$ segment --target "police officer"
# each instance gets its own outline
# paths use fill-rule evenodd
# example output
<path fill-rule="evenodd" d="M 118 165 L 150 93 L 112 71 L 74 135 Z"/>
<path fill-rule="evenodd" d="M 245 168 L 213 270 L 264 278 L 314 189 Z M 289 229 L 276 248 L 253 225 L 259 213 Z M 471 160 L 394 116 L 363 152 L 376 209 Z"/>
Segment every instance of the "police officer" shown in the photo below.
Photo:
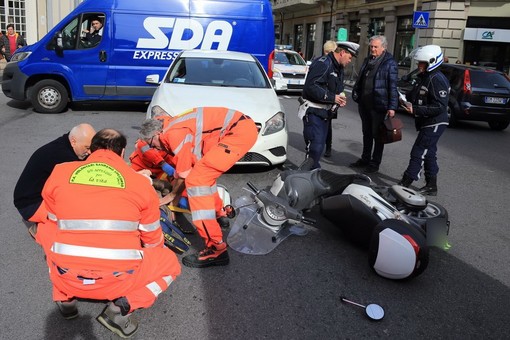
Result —
<path fill-rule="evenodd" d="M 449 82 L 439 68 L 443 61 L 443 54 L 440 47 L 436 45 L 427 45 L 418 49 L 415 55 L 415 59 L 418 63 L 419 72 L 417 81 L 409 95 L 409 102 L 400 99 L 400 103 L 407 112 L 415 116 L 415 126 L 419 132 L 411 151 L 411 157 L 408 165 L 399 184 L 408 187 L 414 181 L 420 179 L 420 173 L 423 163 L 425 175 L 426 185 L 420 189 L 421 194 L 437 196 L 437 176 L 439 169 L 436 156 L 438 141 L 448 124 L 448 117 L 447 112 L 450 86 Z"/>
<path fill-rule="evenodd" d="M 303 91 L 302 99 L 298 114 L 299 118 L 303 120 L 304 125 L 303 134 L 306 146 L 306 153 L 313 161 L 312 169 L 320 168 L 319 160 L 324 150 L 328 129 L 329 120 L 336 115 L 337 109 L 346 105 L 346 100 L 345 95 L 341 95 L 344 88 L 343 79 L 344 71 L 344 67 L 350 63 L 353 57 L 357 56 L 359 45 L 351 42 L 338 42 L 337 47 L 334 51 L 315 60 L 310 66 L 306 79 Z"/>

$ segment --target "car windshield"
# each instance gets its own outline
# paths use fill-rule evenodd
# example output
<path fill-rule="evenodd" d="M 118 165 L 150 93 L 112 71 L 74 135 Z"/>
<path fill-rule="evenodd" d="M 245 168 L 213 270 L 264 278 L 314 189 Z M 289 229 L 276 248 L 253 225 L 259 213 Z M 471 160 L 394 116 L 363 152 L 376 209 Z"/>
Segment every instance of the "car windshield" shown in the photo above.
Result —
<path fill-rule="evenodd" d="M 510 83 L 508 79 L 503 75 L 499 73 L 491 71 L 471 71 L 471 81 L 473 86 L 483 88 L 510 88 Z"/>
<path fill-rule="evenodd" d="M 183 57 L 178 59 L 172 67 L 165 81 L 167 83 L 176 83 L 194 85 L 252 88 L 270 88 L 271 86 L 264 75 L 263 71 L 256 62 L 217 58 L 191 58 Z"/>
<path fill-rule="evenodd" d="M 306 66 L 306 62 L 304 60 L 298 53 L 282 52 L 277 52 L 275 55 L 275 62 L 276 64 L 280 64 L 299 65 Z"/>

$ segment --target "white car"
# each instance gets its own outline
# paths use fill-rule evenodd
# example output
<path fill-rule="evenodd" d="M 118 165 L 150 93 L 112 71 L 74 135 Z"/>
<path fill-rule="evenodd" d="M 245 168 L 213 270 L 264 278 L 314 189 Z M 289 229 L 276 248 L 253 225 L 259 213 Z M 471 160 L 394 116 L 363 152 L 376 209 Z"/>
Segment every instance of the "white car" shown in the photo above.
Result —
<path fill-rule="evenodd" d="M 304 85 L 308 67 L 306 63 L 299 53 L 291 50 L 279 50 L 278 48 L 275 52 L 272 71 L 273 71 L 273 79 L 275 82 L 275 90 L 279 92 L 282 91 L 302 91 Z"/>
<path fill-rule="evenodd" d="M 255 122 L 259 130 L 259 135 L 254 147 L 236 164 L 275 165 L 286 162 L 287 155 L 288 132 L 283 108 L 265 71 L 256 58 L 250 54 L 230 51 L 202 50 L 185 50 L 179 54 L 169 67 L 162 81 L 154 94 L 147 111 L 146 117 L 151 118 L 158 114 L 166 114 L 172 116 L 176 116 L 195 107 L 225 107 L 237 110 L 251 117 Z M 146 81 L 150 83 L 159 83 L 159 75 L 148 75 Z"/>

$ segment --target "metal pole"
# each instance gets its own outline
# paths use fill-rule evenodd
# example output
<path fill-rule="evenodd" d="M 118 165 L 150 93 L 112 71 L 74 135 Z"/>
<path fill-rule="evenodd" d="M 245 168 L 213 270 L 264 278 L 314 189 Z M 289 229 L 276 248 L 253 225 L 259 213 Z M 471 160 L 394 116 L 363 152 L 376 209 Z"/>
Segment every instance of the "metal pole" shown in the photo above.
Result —
<path fill-rule="evenodd" d="M 414 48 L 415 50 L 418 46 L 419 34 L 419 28 L 415 28 L 415 35 L 414 44 Z M 414 14 L 417 10 L 417 4 L 418 0 L 414 0 L 413 16 L 414 18 Z"/>

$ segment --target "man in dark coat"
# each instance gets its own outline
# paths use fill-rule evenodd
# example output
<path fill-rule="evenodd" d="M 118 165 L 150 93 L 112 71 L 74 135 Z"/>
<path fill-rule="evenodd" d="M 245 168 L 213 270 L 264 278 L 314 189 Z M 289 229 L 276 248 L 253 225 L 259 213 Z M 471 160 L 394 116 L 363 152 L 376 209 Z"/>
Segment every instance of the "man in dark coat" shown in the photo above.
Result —
<path fill-rule="evenodd" d="M 397 89 L 398 71 L 397 64 L 392 55 L 386 51 L 387 45 L 386 37 L 378 35 L 370 38 L 369 42 L 370 56 L 365 59 L 361 67 L 358 78 L 353 88 L 353 100 L 358 103 L 358 109 L 362 122 L 363 144 L 363 151 L 360 159 L 350 165 L 351 167 L 364 169 L 366 173 L 373 173 L 378 171 L 382 158 L 384 146 L 379 135 L 381 126 L 386 116 L 393 117 L 398 106 L 398 93 Z"/>
<path fill-rule="evenodd" d="M 46 218 L 46 210 L 44 206 L 41 193 L 45 183 L 56 165 L 65 162 L 81 160 L 85 159 L 90 153 L 90 144 L 95 132 L 94 128 L 88 124 L 81 124 L 72 128 L 70 132 L 42 146 L 33 153 L 20 176 L 14 190 L 14 204 L 25 221 L 37 223 Z"/>

